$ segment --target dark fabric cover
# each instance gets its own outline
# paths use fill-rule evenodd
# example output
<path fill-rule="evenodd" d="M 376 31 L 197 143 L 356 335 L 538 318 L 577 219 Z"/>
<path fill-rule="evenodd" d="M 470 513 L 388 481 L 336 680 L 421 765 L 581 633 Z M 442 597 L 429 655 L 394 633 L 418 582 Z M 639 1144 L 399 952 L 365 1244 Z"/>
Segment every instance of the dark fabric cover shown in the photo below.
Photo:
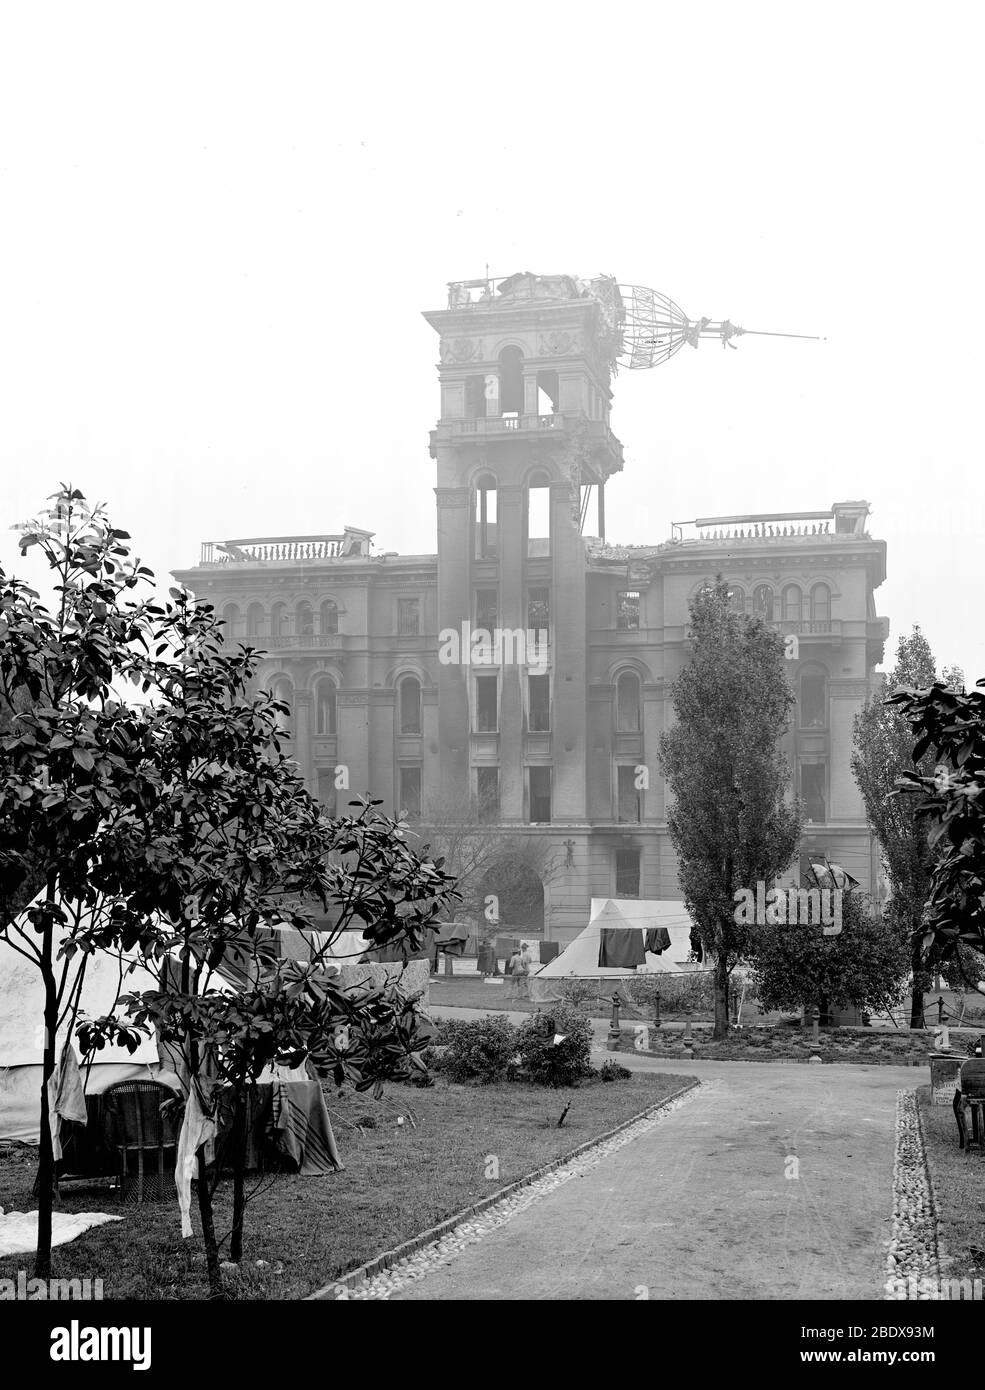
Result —
<path fill-rule="evenodd" d="M 602 927 L 600 936 L 599 967 L 633 969 L 645 963 L 644 939 L 642 930 Z"/>
<path fill-rule="evenodd" d="M 647 929 L 645 936 L 645 948 L 647 952 L 659 955 L 671 946 L 671 937 L 666 927 Z"/>

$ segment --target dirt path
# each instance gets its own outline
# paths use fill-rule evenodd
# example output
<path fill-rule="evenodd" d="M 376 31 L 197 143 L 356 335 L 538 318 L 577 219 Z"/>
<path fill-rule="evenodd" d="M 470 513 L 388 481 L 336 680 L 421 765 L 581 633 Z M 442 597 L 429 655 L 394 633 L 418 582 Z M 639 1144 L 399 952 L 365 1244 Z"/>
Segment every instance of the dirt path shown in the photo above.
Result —
<path fill-rule="evenodd" d="M 773 1299 L 880 1298 L 885 1277 L 883 1242 L 890 1230 L 896 1092 L 919 1084 L 923 1072 L 895 1067 L 704 1062 L 692 1068 L 705 1082 L 695 1095 L 649 1133 L 606 1158 L 588 1174 L 557 1189 L 445 1265 L 393 1297 L 408 1299 Z M 660 1069 L 646 1059 L 632 1059 L 639 1067 Z"/>

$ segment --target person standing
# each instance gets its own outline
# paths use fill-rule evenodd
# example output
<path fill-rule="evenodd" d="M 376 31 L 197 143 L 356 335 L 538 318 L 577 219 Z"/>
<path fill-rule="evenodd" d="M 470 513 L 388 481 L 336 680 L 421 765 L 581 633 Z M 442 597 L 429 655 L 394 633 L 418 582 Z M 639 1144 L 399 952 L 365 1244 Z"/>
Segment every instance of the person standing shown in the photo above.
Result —
<path fill-rule="evenodd" d="M 518 959 L 518 965 L 514 973 L 514 977 L 516 981 L 516 998 L 529 998 L 529 978 L 531 970 L 532 956 L 529 944 L 523 941 Z"/>
<path fill-rule="evenodd" d="M 521 987 L 522 965 L 522 954 L 519 947 L 515 947 L 506 965 L 507 984 L 506 998 L 510 999 L 517 998 Z"/>

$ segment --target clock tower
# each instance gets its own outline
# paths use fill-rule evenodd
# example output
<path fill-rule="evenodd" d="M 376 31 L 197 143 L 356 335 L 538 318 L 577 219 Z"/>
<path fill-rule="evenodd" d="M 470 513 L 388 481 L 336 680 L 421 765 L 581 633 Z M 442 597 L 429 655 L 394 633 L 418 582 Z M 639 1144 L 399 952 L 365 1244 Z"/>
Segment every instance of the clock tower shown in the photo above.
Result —
<path fill-rule="evenodd" d="M 610 474 L 622 468 L 622 447 L 609 428 L 611 370 L 620 341 L 621 301 L 614 280 L 523 274 L 450 284 L 447 307 L 424 315 L 439 335 L 440 419 L 431 436 L 431 455 L 437 466 L 438 621 L 442 639 L 438 678 L 440 802 L 447 807 L 474 796 L 484 818 L 499 824 L 584 822 L 586 814 L 586 556 L 583 530 L 604 537 L 604 486 Z"/>

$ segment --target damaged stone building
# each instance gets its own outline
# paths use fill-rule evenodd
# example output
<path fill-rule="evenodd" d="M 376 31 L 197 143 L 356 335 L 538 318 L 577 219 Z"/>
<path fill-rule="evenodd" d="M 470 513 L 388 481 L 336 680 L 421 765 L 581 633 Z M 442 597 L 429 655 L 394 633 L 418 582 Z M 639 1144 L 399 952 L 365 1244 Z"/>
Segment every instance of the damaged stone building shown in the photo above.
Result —
<path fill-rule="evenodd" d="M 889 623 L 876 614 L 874 593 L 885 577 L 886 547 L 867 533 L 868 503 L 852 500 L 797 513 L 696 518 L 653 546 L 614 546 L 605 537 L 605 485 L 623 466 L 623 448 L 610 427 L 612 372 L 619 346 L 619 291 L 613 280 L 525 275 L 452 284 L 445 307 L 424 315 L 439 337 L 440 414 L 429 447 L 436 466 L 437 554 L 380 553 L 369 531 L 206 542 L 199 563 L 174 575 L 224 616 L 230 637 L 266 651 L 259 679 L 290 706 L 289 736 L 312 793 L 341 810 L 353 795 L 369 792 L 391 810 L 431 822 L 462 815 L 545 842 L 543 935 L 564 943 L 586 924 L 591 897 L 679 898 L 675 858 L 666 827 L 666 797 L 657 757 L 658 736 L 671 717 L 670 688 L 688 655 L 688 604 L 697 589 L 720 573 L 728 579 L 737 611 L 760 615 L 797 643 L 789 674 L 797 705 L 785 749 L 808 818 L 802 849 L 842 864 L 867 889 L 875 889 L 878 861 L 850 766 L 852 719 L 876 681 Z"/>

